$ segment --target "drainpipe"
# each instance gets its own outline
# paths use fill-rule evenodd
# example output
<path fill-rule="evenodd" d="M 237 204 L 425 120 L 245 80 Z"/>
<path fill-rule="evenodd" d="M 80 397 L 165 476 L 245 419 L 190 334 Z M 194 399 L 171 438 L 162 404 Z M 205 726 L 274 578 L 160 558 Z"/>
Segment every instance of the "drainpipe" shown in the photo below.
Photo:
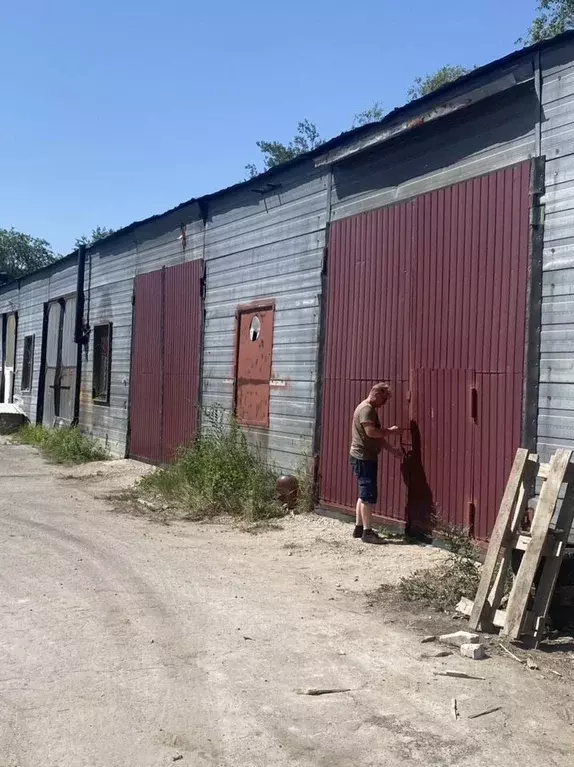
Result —
<path fill-rule="evenodd" d="M 82 349 L 85 339 L 83 322 L 84 308 L 84 287 L 86 252 L 86 246 L 82 244 L 78 247 L 77 270 L 76 311 L 74 335 L 74 341 L 77 345 L 76 372 L 76 377 L 73 425 L 77 425 L 79 421 L 80 411 L 81 377 L 82 379 Z"/>

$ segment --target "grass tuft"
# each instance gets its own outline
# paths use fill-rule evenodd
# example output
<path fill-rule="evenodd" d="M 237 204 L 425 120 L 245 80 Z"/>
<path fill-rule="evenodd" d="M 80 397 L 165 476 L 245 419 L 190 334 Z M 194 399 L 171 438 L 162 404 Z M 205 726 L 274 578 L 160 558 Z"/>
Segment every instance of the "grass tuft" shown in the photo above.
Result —
<path fill-rule="evenodd" d="M 77 464 L 105 460 L 109 457 L 107 451 L 95 440 L 82 434 L 77 427 L 49 428 L 39 425 L 28 424 L 22 427 L 14 437 L 14 441 L 39 448 L 42 454 L 51 462 L 61 464 Z"/>
<path fill-rule="evenodd" d="M 187 519 L 200 519 L 222 515 L 229 515 L 245 521 L 258 522 L 284 516 L 287 510 L 276 500 L 276 475 L 265 463 L 257 451 L 250 447 L 243 432 L 235 422 L 225 423 L 223 411 L 219 408 L 211 408 L 205 411 L 206 429 L 199 435 L 194 443 L 180 452 L 173 464 L 143 478 L 138 485 L 138 491 L 145 496 L 165 499 L 169 503 L 187 509 Z"/>
<path fill-rule="evenodd" d="M 449 552 L 448 557 L 436 567 L 418 570 L 406 577 L 402 578 L 398 585 L 398 593 L 408 601 L 417 601 L 443 611 L 453 611 L 463 595 L 472 599 L 475 596 L 480 578 L 477 553 L 466 530 L 449 525 L 439 525 L 439 531 Z"/>

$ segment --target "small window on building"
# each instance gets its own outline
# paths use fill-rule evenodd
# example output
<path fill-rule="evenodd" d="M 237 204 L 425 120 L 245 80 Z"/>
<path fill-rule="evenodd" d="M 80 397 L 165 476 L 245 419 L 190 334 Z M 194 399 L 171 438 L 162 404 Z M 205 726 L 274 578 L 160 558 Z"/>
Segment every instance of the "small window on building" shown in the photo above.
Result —
<path fill-rule="evenodd" d="M 34 334 L 24 337 L 23 361 L 22 366 L 21 391 L 30 391 L 32 387 L 33 371 L 34 343 L 35 339 Z"/>
<path fill-rule="evenodd" d="M 112 335 L 112 324 L 95 325 L 93 334 L 94 342 L 93 371 L 93 399 L 98 402 L 109 404 L 110 392 L 111 351 Z"/>

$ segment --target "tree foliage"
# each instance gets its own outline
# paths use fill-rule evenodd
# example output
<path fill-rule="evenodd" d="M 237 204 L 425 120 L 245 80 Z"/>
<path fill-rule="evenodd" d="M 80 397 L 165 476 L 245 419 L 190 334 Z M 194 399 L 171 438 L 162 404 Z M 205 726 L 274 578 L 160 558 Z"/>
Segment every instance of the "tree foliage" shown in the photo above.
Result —
<path fill-rule="evenodd" d="M 435 72 L 424 76 L 416 78 L 413 84 L 408 90 L 407 94 L 410 101 L 423 97 L 466 74 L 472 70 L 460 65 L 446 65 Z"/>
<path fill-rule="evenodd" d="M 385 114 L 383 107 L 379 102 L 375 102 L 370 108 L 355 114 L 352 128 L 355 128 L 364 125 L 382 120 Z"/>
<path fill-rule="evenodd" d="M 299 122 L 297 126 L 297 131 L 293 139 L 287 145 L 277 141 L 256 141 L 257 145 L 263 156 L 263 171 L 259 170 L 255 164 L 247 164 L 246 169 L 251 178 L 278 165 L 293 159 L 299 155 L 315 148 L 322 142 L 316 125 L 307 119 Z"/>
<path fill-rule="evenodd" d="M 81 245 L 88 247 L 92 246 L 96 242 L 114 233 L 114 229 L 98 226 L 93 229 L 90 235 L 83 235 L 75 240 L 75 248 L 77 248 Z"/>
<path fill-rule="evenodd" d="M 574 0 L 539 0 L 537 8 L 537 15 L 528 30 L 526 37 L 517 42 L 526 45 L 534 44 L 543 40 L 551 38 L 566 31 L 574 28 Z"/>
<path fill-rule="evenodd" d="M 18 231 L 13 228 L 9 229 L 0 228 L 0 272 L 4 280 L 16 279 L 54 262 L 58 257 L 53 251 L 49 243 L 45 239 L 36 238 Z"/>

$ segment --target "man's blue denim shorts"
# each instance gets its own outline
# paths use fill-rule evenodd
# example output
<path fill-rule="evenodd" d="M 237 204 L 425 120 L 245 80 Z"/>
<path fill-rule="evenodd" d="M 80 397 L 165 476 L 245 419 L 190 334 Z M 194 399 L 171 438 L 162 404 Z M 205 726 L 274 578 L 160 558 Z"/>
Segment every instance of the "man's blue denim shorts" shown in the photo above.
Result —
<path fill-rule="evenodd" d="M 377 476 L 378 465 L 377 461 L 371 461 L 359 459 L 351 456 L 350 461 L 353 471 L 358 480 L 359 492 L 359 499 L 365 503 L 375 505 L 378 499 Z"/>

